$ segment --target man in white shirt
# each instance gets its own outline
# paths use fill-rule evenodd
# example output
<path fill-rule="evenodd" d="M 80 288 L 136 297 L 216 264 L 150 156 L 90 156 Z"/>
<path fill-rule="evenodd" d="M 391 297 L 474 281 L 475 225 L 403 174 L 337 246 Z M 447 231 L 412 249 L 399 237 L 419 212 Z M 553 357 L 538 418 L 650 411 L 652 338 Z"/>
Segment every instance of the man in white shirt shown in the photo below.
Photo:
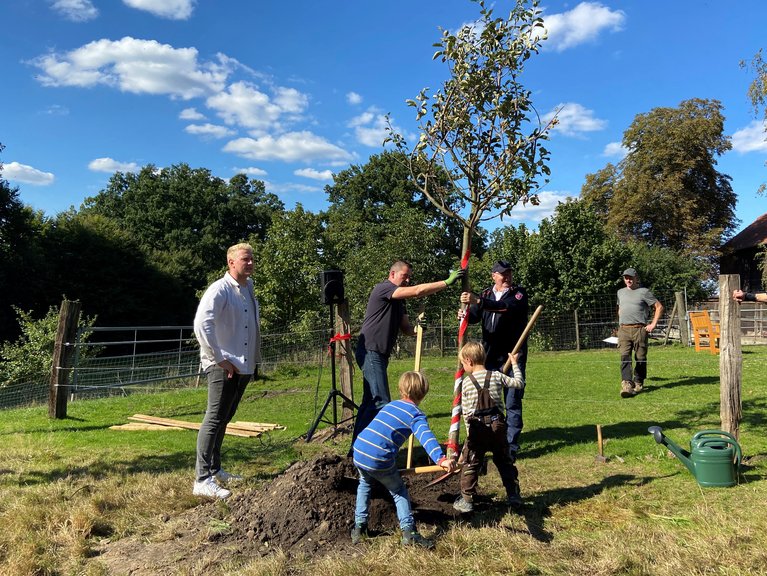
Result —
<path fill-rule="evenodd" d="M 224 499 L 232 493 L 222 485 L 242 478 L 221 469 L 221 447 L 227 425 L 233 417 L 248 383 L 257 373 L 258 365 L 261 361 L 259 319 L 259 306 L 254 294 L 251 277 L 253 270 L 253 249 L 249 244 L 241 243 L 230 247 L 227 252 L 228 271 L 223 277 L 210 285 L 200 300 L 194 321 L 194 331 L 200 346 L 201 366 L 208 379 L 208 394 L 207 409 L 198 434 L 196 465 L 196 479 L 193 489 L 193 495 Z"/>

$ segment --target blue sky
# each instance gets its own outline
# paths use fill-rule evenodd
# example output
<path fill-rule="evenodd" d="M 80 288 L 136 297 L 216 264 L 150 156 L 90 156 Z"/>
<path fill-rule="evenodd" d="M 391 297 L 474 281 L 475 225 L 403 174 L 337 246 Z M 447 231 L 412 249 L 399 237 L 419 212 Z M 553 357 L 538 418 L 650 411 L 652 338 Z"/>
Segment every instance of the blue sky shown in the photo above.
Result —
<path fill-rule="evenodd" d="M 330 175 L 382 151 L 384 113 L 390 113 L 396 126 L 405 134 L 414 134 L 414 113 L 404 102 L 425 87 L 437 90 L 446 76 L 445 66 L 431 59 L 441 27 L 454 30 L 478 17 L 478 6 L 468 0 L 307 1 L 235 0 L 8 0 L 0 3 L 0 79 L 0 141 L 7 147 L 0 157 L 4 177 L 19 188 L 21 201 L 52 216 L 103 190 L 114 171 L 134 171 L 149 163 L 162 167 L 184 162 L 226 179 L 241 171 L 261 180 L 291 208 L 297 203 L 314 212 L 326 207 L 324 186 L 332 182 Z M 540 192 L 541 207 L 516 207 L 511 224 L 521 220 L 533 227 L 567 196 L 578 196 L 585 176 L 621 159 L 621 136 L 636 115 L 658 107 L 674 107 L 690 97 L 721 100 L 734 149 L 719 159 L 719 169 L 732 177 L 741 229 L 765 212 L 765 198 L 756 195 L 759 184 L 767 179 L 767 145 L 761 116 L 756 116 L 745 94 L 753 75 L 738 65 L 766 46 L 767 2 L 755 0 L 733 2 L 694 0 L 616 0 L 608 2 L 542 2 L 549 35 L 540 54 L 529 60 L 523 78 L 541 115 L 563 107 L 550 142 L 552 179 Z M 498 16 L 507 15 L 512 3 L 500 0 L 493 5 Z"/>

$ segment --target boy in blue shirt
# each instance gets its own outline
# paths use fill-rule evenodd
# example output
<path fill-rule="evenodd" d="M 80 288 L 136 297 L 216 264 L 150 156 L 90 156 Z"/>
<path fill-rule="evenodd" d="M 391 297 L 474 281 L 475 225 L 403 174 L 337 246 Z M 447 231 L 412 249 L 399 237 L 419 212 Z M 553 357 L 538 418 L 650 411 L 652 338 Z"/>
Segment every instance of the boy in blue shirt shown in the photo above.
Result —
<path fill-rule="evenodd" d="M 416 530 L 408 492 L 396 465 L 396 457 L 400 448 L 412 433 L 433 461 L 447 471 L 453 472 L 456 462 L 446 458 L 438 441 L 430 429 L 425 414 L 417 407 L 428 391 L 429 383 L 420 372 L 410 371 L 401 375 L 398 386 L 400 399 L 386 404 L 367 427 L 363 429 L 353 443 L 353 462 L 359 473 L 359 484 L 357 494 L 355 514 L 355 526 L 351 533 L 352 542 L 356 545 L 366 533 L 372 484 L 377 482 L 383 485 L 393 497 L 402 533 L 402 544 L 422 546 L 428 548 L 433 547 L 433 542 L 421 536 Z"/>

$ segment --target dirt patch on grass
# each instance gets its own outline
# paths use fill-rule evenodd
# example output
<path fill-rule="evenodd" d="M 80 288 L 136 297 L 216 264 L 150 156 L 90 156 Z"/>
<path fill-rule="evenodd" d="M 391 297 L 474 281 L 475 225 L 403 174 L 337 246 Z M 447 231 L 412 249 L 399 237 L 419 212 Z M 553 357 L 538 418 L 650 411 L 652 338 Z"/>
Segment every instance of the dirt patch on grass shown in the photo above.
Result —
<path fill-rule="evenodd" d="M 164 533 L 151 536 L 151 543 L 146 538 L 130 537 L 104 545 L 98 552 L 97 560 L 107 566 L 110 574 L 119 575 L 159 574 L 183 570 L 184 565 L 199 570 L 226 562 L 240 562 L 282 550 L 290 556 L 364 552 L 364 545 L 352 546 L 349 535 L 353 522 L 357 483 L 357 475 L 350 458 L 329 454 L 321 454 L 307 461 L 297 462 L 272 481 L 258 489 L 237 490 L 226 502 L 206 502 L 169 521 Z M 458 475 L 433 486 L 427 486 L 439 474 L 419 474 L 406 477 L 416 520 L 422 531 L 438 534 L 458 516 L 451 504 L 459 492 Z M 373 494 L 370 511 L 371 536 L 388 537 L 398 533 L 398 523 L 393 503 L 388 493 L 383 488 Z"/>

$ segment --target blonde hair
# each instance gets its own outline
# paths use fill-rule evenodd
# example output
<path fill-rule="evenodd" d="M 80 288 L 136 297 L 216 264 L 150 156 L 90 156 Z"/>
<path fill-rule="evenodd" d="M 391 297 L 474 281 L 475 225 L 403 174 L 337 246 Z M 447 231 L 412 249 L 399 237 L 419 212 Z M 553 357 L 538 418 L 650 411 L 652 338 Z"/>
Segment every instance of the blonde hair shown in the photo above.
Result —
<path fill-rule="evenodd" d="M 239 251 L 244 250 L 250 251 L 252 255 L 254 252 L 253 247 L 248 243 L 239 243 L 229 247 L 227 251 L 227 261 L 236 259 Z"/>
<path fill-rule="evenodd" d="M 469 362 L 474 365 L 484 365 L 486 358 L 486 353 L 480 342 L 467 342 L 461 349 L 459 353 L 459 360 Z"/>
<path fill-rule="evenodd" d="M 401 375 L 398 384 L 398 389 L 401 397 L 406 397 L 417 403 L 423 399 L 429 390 L 429 384 L 425 376 L 416 371 L 407 371 Z"/>

